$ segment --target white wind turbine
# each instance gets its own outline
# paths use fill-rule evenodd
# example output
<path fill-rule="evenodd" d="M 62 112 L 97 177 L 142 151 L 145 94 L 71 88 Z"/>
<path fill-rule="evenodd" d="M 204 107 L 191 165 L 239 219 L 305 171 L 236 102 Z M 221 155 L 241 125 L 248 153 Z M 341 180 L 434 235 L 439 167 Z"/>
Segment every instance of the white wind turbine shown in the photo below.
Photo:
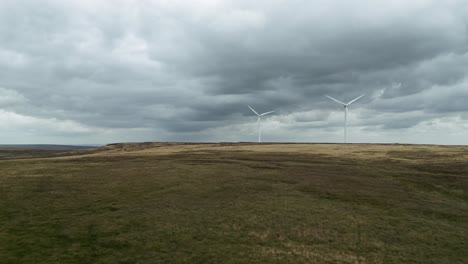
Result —
<path fill-rule="evenodd" d="M 253 108 L 248 105 L 248 106 L 252 111 L 253 112 L 257 115 L 258 119 L 257 121 L 258 125 L 258 141 L 260 144 L 261 140 L 261 117 L 272 113 L 275 111 L 271 111 L 260 114 L 256 112 Z"/>
<path fill-rule="evenodd" d="M 350 105 L 364 96 L 366 94 L 362 94 L 362 95 L 352 100 L 347 103 L 344 103 L 338 100 L 327 95 L 325 96 L 332 100 L 344 106 L 344 112 L 345 116 L 344 123 L 344 143 L 347 143 L 346 138 L 347 120 L 348 106 Z"/>

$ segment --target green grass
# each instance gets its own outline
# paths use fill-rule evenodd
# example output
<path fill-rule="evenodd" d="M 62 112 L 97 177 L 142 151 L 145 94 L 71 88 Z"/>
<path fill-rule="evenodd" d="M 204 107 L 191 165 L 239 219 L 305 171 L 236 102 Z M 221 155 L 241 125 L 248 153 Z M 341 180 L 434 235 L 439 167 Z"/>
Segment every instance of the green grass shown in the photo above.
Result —
<path fill-rule="evenodd" d="M 314 147 L 310 144 L 310 151 L 286 153 L 215 149 L 207 151 L 190 150 L 163 155 L 105 154 L 79 157 L 0 160 L 0 263 L 468 263 L 468 163 L 442 158 L 440 153 L 421 152 L 424 156 L 418 155 L 418 150 L 406 145 L 403 152 L 389 151 L 387 158 L 369 160 L 314 153 Z M 409 158 L 412 153 L 418 157 L 417 162 L 403 162 L 398 157 Z"/>

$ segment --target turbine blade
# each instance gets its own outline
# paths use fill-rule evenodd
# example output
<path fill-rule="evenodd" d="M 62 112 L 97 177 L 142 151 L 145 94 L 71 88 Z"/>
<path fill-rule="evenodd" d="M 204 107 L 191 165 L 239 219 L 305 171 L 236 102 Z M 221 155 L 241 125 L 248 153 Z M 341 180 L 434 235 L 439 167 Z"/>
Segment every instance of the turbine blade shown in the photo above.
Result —
<path fill-rule="evenodd" d="M 325 96 L 332 100 L 340 104 L 345 105 L 346 105 L 346 104 L 334 98 L 327 95 Z"/>
<path fill-rule="evenodd" d="M 363 97 L 365 94 L 362 95 L 354 99 L 347 103 L 347 105 L 349 105 L 353 103 Z"/>
<path fill-rule="evenodd" d="M 258 116 L 260 116 L 253 108 L 248 105 L 249 108 Z"/>
<path fill-rule="evenodd" d="M 267 114 L 274 113 L 274 111 L 268 111 L 270 112 L 267 112 L 260 114 L 260 116 L 269 115 Z"/>

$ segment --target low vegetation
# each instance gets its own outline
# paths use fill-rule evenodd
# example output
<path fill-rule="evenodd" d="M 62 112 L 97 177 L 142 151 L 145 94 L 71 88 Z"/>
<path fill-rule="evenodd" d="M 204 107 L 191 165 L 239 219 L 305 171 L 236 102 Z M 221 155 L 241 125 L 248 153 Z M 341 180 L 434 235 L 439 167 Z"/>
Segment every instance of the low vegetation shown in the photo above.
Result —
<path fill-rule="evenodd" d="M 0 149 L 0 263 L 468 263 L 468 147 L 446 146 L 305 144 L 202 144 L 142 143 L 109 145 L 98 149 L 69 153 L 33 150 L 13 153 L 8 149 Z"/>

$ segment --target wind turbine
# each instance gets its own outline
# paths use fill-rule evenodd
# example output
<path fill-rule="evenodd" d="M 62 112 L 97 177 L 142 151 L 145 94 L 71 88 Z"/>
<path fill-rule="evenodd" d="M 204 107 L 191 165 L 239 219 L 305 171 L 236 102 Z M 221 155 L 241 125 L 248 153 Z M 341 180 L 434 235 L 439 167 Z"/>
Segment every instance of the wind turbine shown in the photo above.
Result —
<path fill-rule="evenodd" d="M 325 96 L 332 100 L 344 106 L 344 113 L 345 117 L 344 122 L 344 143 L 347 143 L 346 138 L 347 120 L 348 106 L 355 102 L 364 96 L 366 94 L 362 94 L 362 95 L 352 100 L 347 103 L 344 103 L 334 98 L 327 95 Z"/>
<path fill-rule="evenodd" d="M 248 106 L 252 111 L 256 116 L 257 114 L 258 120 L 257 118 L 258 128 L 258 142 L 261 143 L 261 117 L 272 113 L 275 111 L 271 111 L 260 114 L 256 112 L 253 108 L 248 105 Z"/>

